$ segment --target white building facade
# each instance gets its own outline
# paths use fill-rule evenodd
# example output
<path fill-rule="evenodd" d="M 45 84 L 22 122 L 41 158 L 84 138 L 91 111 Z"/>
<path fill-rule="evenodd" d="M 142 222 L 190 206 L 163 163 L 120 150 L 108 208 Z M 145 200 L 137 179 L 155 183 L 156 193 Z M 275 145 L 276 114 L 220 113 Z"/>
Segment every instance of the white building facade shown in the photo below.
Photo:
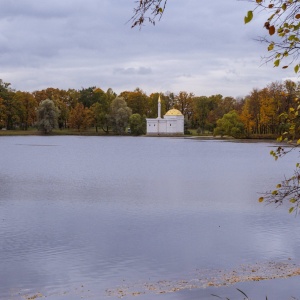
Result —
<path fill-rule="evenodd" d="M 146 118 L 147 124 L 147 135 L 183 135 L 184 133 L 184 117 L 180 111 L 174 108 L 170 110 L 165 114 L 163 118 L 161 118 L 161 100 L 159 95 L 158 104 L 158 117 L 154 119 Z"/>

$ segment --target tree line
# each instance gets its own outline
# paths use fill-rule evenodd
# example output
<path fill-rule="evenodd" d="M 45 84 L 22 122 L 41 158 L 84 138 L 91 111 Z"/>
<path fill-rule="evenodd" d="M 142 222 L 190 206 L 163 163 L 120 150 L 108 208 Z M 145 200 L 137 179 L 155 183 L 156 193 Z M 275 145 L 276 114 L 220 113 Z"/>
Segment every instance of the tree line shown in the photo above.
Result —
<path fill-rule="evenodd" d="M 274 82 L 261 89 L 254 89 L 244 98 L 224 97 L 220 94 L 209 96 L 197 96 L 190 92 L 182 91 L 177 94 L 171 92 L 147 94 L 137 87 L 134 91 L 123 91 L 118 95 L 110 88 L 106 91 L 96 87 L 83 88 L 79 90 L 71 89 L 66 90 L 54 88 L 49 88 L 32 92 L 18 91 L 11 88 L 11 84 L 0 79 L 0 128 L 10 130 L 14 129 L 27 130 L 31 128 L 38 128 L 45 133 L 49 133 L 54 128 L 64 129 L 69 128 L 81 131 L 92 127 L 97 132 L 124 134 L 130 126 L 131 134 L 144 134 L 146 130 L 146 118 L 157 118 L 157 97 L 161 97 L 162 116 L 173 107 L 179 109 L 185 117 L 185 131 L 196 130 L 198 134 L 230 135 L 236 138 L 271 135 L 278 136 L 288 129 L 290 125 L 287 121 L 286 115 L 297 108 L 298 104 L 297 100 L 300 95 L 300 84 L 289 80 L 282 82 Z"/>

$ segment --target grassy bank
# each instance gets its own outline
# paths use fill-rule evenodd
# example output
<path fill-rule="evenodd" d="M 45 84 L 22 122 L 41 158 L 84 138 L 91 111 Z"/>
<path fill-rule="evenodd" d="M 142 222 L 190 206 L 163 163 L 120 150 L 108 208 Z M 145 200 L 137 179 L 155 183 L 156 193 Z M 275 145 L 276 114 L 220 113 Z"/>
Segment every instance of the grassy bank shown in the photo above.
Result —
<path fill-rule="evenodd" d="M 109 136 L 116 135 L 111 131 L 107 133 L 100 129 L 96 132 L 95 128 L 91 128 L 79 131 L 75 129 L 61 129 L 63 130 L 57 129 L 53 130 L 48 136 L 55 136 L 59 135 L 66 136 L 70 135 L 91 136 Z M 0 136 L 21 136 L 40 135 L 44 135 L 43 133 L 34 128 L 31 128 L 27 130 L 0 130 Z M 198 137 L 209 137 L 218 139 L 222 138 L 219 136 L 213 137 L 211 133 L 198 134 L 196 129 L 190 129 L 188 134 L 185 136 Z M 246 139 L 265 139 L 276 140 L 277 135 L 273 135 L 269 134 L 264 135 L 254 134 Z M 229 138 L 233 137 L 224 136 L 223 139 Z M 128 133 L 124 135 L 129 135 Z"/>
<path fill-rule="evenodd" d="M 62 135 L 77 135 L 96 136 L 100 136 L 113 135 L 113 133 L 112 132 L 106 133 L 101 130 L 100 129 L 97 133 L 94 127 L 86 130 L 80 131 L 73 129 L 61 129 L 63 130 L 57 129 L 53 130 L 50 134 L 47 135 L 51 136 Z M 0 130 L 0 136 L 21 136 L 40 135 L 46 135 L 36 129 L 29 129 L 27 130 Z"/>

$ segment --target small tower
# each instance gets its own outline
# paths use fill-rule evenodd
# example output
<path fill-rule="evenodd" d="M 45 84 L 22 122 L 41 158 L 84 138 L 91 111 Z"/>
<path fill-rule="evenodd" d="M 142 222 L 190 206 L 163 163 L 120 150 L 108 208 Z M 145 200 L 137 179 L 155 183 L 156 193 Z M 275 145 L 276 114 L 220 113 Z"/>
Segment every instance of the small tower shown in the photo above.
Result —
<path fill-rule="evenodd" d="M 161 119 L 161 99 L 159 94 L 158 103 L 158 118 Z"/>

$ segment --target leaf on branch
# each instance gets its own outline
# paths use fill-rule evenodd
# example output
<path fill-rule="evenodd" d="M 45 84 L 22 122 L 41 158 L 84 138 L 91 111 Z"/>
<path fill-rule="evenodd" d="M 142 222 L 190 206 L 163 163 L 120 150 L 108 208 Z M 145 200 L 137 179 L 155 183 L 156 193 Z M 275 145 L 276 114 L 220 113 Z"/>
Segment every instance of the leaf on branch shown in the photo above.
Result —
<path fill-rule="evenodd" d="M 290 200 L 291 203 L 296 203 L 298 201 L 294 198 L 293 198 L 291 199 Z"/>
<path fill-rule="evenodd" d="M 292 213 L 294 211 L 294 207 L 292 207 L 289 209 L 289 213 Z"/>
<path fill-rule="evenodd" d="M 262 4 L 262 0 L 256 0 L 256 3 L 260 4 L 261 2 Z"/>
<path fill-rule="evenodd" d="M 246 24 L 250 22 L 252 20 L 253 16 L 253 10 L 252 12 L 251 10 L 247 12 L 247 16 L 244 17 L 244 23 Z"/>
<path fill-rule="evenodd" d="M 258 200 L 260 203 L 264 201 L 264 197 L 260 197 Z"/>
<path fill-rule="evenodd" d="M 273 25 L 269 27 L 269 34 L 272 35 L 275 33 L 275 29 L 274 25 Z"/>
<path fill-rule="evenodd" d="M 274 61 L 274 66 L 277 67 L 278 67 L 280 63 L 280 59 L 278 59 Z"/>
<path fill-rule="evenodd" d="M 274 43 L 271 43 L 268 47 L 268 51 L 272 51 L 274 48 Z"/>
<path fill-rule="evenodd" d="M 286 66 L 283 66 L 282 69 L 284 69 L 288 68 L 287 64 Z"/>
<path fill-rule="evenodd" d="M 300 19 L 300 14 L 297 14 L 295 17 L 296 19 Z"/>
<path fill-rule="evenodd" d="M 287 6 L 287 4 L 285 3 L 283 3 L 282 8 L 284 11 L 286 10 Z"/>

